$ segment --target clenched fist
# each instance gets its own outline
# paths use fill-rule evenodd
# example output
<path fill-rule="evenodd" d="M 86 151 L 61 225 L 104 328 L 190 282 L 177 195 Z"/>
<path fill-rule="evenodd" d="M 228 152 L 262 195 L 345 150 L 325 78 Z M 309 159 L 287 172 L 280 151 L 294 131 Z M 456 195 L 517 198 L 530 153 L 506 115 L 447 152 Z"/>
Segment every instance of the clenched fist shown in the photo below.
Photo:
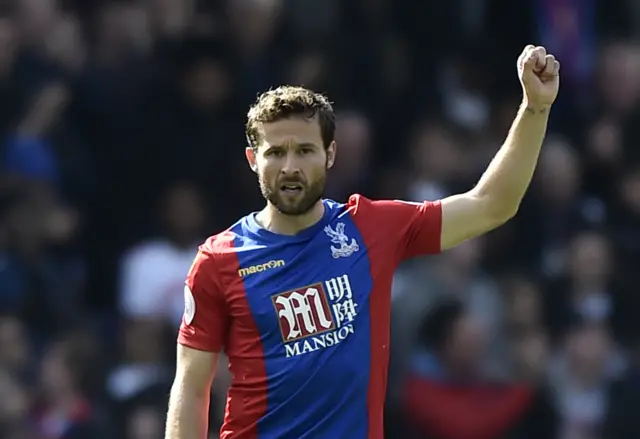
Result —
<path fill-rule="evenodd" d="M 560 64 L 553 55 L 547 53 L 545 47 L 528 45 L 524 49 L 518 60 L 518 75 L 523 88 L 524 95 L 528 105 L 550 106 L 554 102 L 557 96 L 559 88 L 559 74 Z"/>

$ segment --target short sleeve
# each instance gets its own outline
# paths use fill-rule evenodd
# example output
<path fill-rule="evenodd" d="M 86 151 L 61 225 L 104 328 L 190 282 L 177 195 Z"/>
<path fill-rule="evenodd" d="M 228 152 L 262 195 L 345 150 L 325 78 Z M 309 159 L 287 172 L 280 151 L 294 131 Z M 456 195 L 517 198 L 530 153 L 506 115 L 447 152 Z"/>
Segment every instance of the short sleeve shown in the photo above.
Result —
<path fill-rule="evenodd" d="M 427 201 L 418 203 L 395 200 L 369 200 L 359 195 L 353 195 L 349 203 L 355 206 L 359 217 L 359 227 L 369 229 L 376 234 L 385 234 L 387 238 L 391 238 L 398 260 L 401 261 L 421 255 L 434 254 L 441 252 L 442 210 L 441 201 Z"/>
<path fill-rule="evenodd" d="M 217 278 L 215 261 L 213 255 L 204 251 L 200 250 L 196 256 L 187 276 L 184 289 L 185 303 L 185 308 L 178 336 L 178 343 L 199 350 L 214 352 L 220 352 L 225 347 L 228 331 L 228 316 L 226 300 Z"/>

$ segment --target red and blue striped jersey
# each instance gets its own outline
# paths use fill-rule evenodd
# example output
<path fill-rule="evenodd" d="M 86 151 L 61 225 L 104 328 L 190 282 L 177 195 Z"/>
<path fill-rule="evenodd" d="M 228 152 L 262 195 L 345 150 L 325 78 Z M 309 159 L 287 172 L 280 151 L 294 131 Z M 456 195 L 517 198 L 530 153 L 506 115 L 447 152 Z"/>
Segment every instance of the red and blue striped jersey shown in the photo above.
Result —
<path fill-rule="evenodd" d="M 419 255 L 439 252 L 442 217 L 440 202 L 409 203 L 398 201 L 374 201 L 354 194 L 345 205 L 324 199 L 325 213 L 319 222 L 293 236 L 275 234 L 259 226 L 253 214 L 246 216 L 227 230 L 208 239 L 201 247 L 187 278 L 185 292 L 186 306 L 178 342 L 194 349 L 227 353 L 232 380 L 228 393 L 225 419 L 219 436 L 224 439 L 383 439 L 383 414 L 389 354 L 391 285 L 395 269 L 403 260 Z"/>

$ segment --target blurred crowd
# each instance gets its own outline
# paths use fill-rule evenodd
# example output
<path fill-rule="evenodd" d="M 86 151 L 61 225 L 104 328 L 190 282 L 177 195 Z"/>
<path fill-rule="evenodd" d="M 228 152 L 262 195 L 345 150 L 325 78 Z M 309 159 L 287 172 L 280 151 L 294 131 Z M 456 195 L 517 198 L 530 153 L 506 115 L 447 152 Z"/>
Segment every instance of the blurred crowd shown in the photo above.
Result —
<path fill-rule="evenodd" d="M 435 257 L 415 260 L 400 268 L 394 285 L 392 343 L 387 427 L 389 439 L 640 439 L 640 294 L 635 290 L 640 278 L 640 50 L 640 3 L 630 0 L 349 0 L 0 0 L 0 439 L 161 439 L 168 391 L 173 375 L 176 329 L 183 311 L 183 281 L 199 242 L 263 203 L 254 176 L 243 161 L 245 111 L 259 92 L 286 82 L 327 93 L 337 106 L 339 159 L 330 174 L 326 195 L 344 201 L 349 193 L 412 200 L 435 199 L 472 187 L 504 139 L 521 97 L 514 64 L 521 49 L 527 43 L 544 44 L 562 61 L 562 85 L 535 179 L 516 219 L 492 234 Z M 221 363 L 214 386 L 211 414 L 212 439 L 220 422 L 229 376 Z"/>

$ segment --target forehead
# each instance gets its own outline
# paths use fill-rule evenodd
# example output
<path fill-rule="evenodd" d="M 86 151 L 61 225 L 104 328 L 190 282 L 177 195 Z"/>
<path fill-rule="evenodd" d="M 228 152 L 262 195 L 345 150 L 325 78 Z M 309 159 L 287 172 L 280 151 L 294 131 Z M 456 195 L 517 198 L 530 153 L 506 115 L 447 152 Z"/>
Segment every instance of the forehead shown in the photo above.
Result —
<path fill-rule="evenodd" d="M 312 118 L 294 117 L 267 123 L 261 123 L 260 128 L 264 145 L 311 144 L 322 145 L 322 137 L 319 123 L 316 117 Z"/>

